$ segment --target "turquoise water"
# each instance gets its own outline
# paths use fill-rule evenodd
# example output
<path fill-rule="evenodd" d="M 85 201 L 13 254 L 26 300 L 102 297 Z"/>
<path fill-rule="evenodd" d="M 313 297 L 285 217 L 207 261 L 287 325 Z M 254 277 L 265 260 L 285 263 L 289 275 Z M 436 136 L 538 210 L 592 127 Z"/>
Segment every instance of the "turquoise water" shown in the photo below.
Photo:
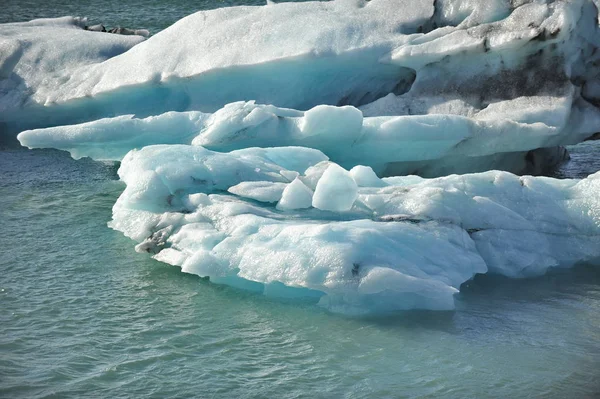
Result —
<path fill-rule="evenodd" d="M 600 276 L 599 270 L 584 266 L 530 280 L 511 280 L 486 275 L 464 286 L 455 312 L 412 312 L 369 318 L 349 318 L 327 313 L 312 303 L 280 301 L 213 284 L 134 252 L 132 241 L 106 227 L 112 205 L 124 187 L 116 179 L 116 167 L 87 160 L 74 161 L 65 153 L 51 150 L 31 151 L 17 149 L 0 151 L 0 212 L 3 225 L 0 239 L 0 397 L 165 397 L 270 398 L 337 397 L 360 398 L 387 397 L 493 397 L 588 398 L 600 394 Z M 593 142 L 576 151 L 569 169 L 584 172 L 595 163 L 577 164 L 580 154 L 599 154 L 600 146 Z"/>
<path fill-rule="evenodd" d="M 113 204 L 125 186 L 116 180 L 116 166 L 87 160 L 73 161 L 66 153 L 50 150 L 0 149 L 0 398 L 54 397 L 59 398 L 103 397 L 210 398 L 401 398 L 405 397 L 482 398 L 590 398 L 600 396 L 600 270 L 585 265 L 534 279 L 516 280 L 483 275 L 462 287 L 455 312 L 408 312 L 369 318 L 351 318 L 328 313 L 311 302 L 281 301 L 213 284 L 134 252 L 134 243 L 106 226 Z M 0 13 L 0 22 L 70 14 L 90 16 L 92 22 L 158 30 L 197 9 L 220 7 L 228 2 L 178 0 L 170 1 L 116 1 L 92 2 L 9 0 Z M 600 169 L 600 142 L 590 142 L 572 148 L 572 159 L 555 174 L 559 177 L 583 177 Z"/>

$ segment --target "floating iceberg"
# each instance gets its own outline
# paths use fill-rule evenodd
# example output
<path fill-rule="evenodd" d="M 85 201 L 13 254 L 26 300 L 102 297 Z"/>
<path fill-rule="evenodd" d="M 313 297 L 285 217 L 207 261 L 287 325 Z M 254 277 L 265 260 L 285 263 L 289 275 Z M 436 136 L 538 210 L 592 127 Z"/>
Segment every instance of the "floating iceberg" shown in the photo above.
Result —
<path fill-rule="evenodd" d="M 154 144 L 191 143 L 222 151 L 258 146 L 306 146 L 321 150 L 334 161 L 348 168 L 358 164 L 369 165 L 382 175 L 414 173 L 431 176 L 499 168 L 519 172 L 539 172 L 531 154 L 542 164 L 563 160 L 561 150 L 532 151 L 580 142 L 600 130 L 600 64 L 598 10 L 590 0 L 556 1 L 410 1 L 399 11 L 397 2 L 389 0 L 327 2 L 286 3 L 259 7 L 233 7 L 195 13 L 125 52 L 82 68 L 70 68 L 69 79 L 59 82 L 25 78 L 31 103 L 44 104 L 45 118 L 24 118 L 27 113 L 4 113 L 5 124 L 39 128 L 18 136 L 26 147 L 54 147 L 70 150 L 75 157 L 86 156 L 102 159 L 119 159 L 131 149 Z"/>
<path fill-rule="evenodd" d="M 541 275 L 551 268 L 569 267 L 579 262 L 600 263 L 600 172 L 583 180 L 559 180 L 547 178 L 521 177 L 498 171 L 428 180 L 414 176 L 379 179 L 369 167 L 358 166 L 348 171 L 330 161 L 319 151 L 300 147 L 252 148 L 225 153 L 213 152 L 202 147 L 179 145 L 158 145 L 131 152 L 124 157 L 118 174 L 127 187 L 113 208 L 113 219 L 110 226 L 138 242 L 136 250 L 150 252 L 157 260 L 181 267 L 184 272 L 209 277 L 212 281 L 278 296 L 320 296 L 320 303 L 333 311 L 347 312 L 386 311 L 417 308 L 432 309 L 452 309 L 460 285 L 478 273 L 490 272 L 518 278 Z"/>
<path fill-rule="evenodd" d="M 246 102 L 231 103 L 212 115 L 199 112 L 172 112 L 140 119 L 127 115 L 77 125 L 56 127 L 26 131 L 17 135 L 22 145 L 32 148 L 51 147 L 69 151 L 75 158 L 88 157 L 104 160 L 120 160 L 129 150 L 153 144 L 192 144 L 218 151 L 228 151 L 250 147 L 289 146 L 302 146 L 321 150 L 333 161 L 347 168 L 360 164 L 370 166 L 379 175 L 417 174 L 422 175 L 442 175 L 451 172 L 463 172 L 487 170 L 494 167 L 519 171 L 528 170 L 534 172 L 533 157 L 528 166 L 526 153 L 536 149 L 584 141 L 598 126 L 591 127 L 582 133 L 568 132 L 551 124 L 558 112 L 564 111 L 564 102 L 549 98 L 537 111 L 546 113 L 544 122 L 524 122 L 507 119 L 505 114 L 495 113 L 496 119 L 490 117 L 489 112 L 472 118 L 456 115 L 439 114 L 410 116 L 364 117 L 360 110 L 351 106 L 340 107 L 321 105 L 304 112 Z M 557 150 L 555 157 L 560 161 L 563 153 Z M 527 109 L 521 108 L 519 112 L 526 115 Z M 552 155 L 552 150 L 547 150 L 547 157 Z"/>
<path fill-rule="evenodd" d="M 111 58 L 124 53 L 142 41 L 144 37 L 107 34 L 85 30 L 86 19 L 65 17 L 50 19 L 40 19 L 22 23 L 0 24 L 0 136 L 19 129 L 19 125 L 48 126 L 60 121 L 77 121 L 88 120 L 96 114 L 93 109 L 76 104 L 70 105 L 62 110 L 64 114 L 57 119 L 53 115 L 54 104 L 70 96 L 60 90 L 68 86 L 72 79 L 80 74 L 85 75 L 95 66 Z"/>
<path fill-rule="evenodd" d="M 383 311 L 415 308 L 452 310 L 459 287 L 476 274 L 489 272 L 517 278 L 541 275 L 551 268 L 569 267 L 580 262 L 600 263 L 600 172 L 583 180 L 552 180 L 495 171 L 427 180 L 422 177 L 498 169 L 535 172 L 566 157 L 563 147 L 596 135 L 600 126 L 600 36 L 597 5 L 589 0 L 407 0 L 337 0 L 216 9 L 191 15 L 146 40 L 84 31 L 80 20 L 69 18 L 0 26 L 0 133 L 16 136 L 24 146 L 66 149 L 74 156 L 123 161 L 118 175 L 128 185 L 115 205 L 110 226 L 138 242 L 137 250 L 150 252 L 157 259 L 217 282 L 275 295 L 317 297 L 323 306 L 341 312 Z"/>

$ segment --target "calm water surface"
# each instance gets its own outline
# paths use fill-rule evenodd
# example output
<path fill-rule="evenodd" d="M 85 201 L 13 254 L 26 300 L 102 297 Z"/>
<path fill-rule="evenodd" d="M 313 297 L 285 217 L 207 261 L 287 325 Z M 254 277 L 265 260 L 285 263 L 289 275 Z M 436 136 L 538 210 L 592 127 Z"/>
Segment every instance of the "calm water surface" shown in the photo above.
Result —
<path fill-rule="evenodd" d="M 584 266 L 534 279 L 520 281 L 483 275 L 463 287 L 454 312 L 405 312 L 384 317 L 350 318 L 326 313 L 313 303 L 279 301 L 213 284 L 134 252 L 132 241 L 106 227 L 114 203 L 124 186 L 116 180 L 116 166 L 84 160 L 74 161 L 66 153 L 50 150 L 0 149 L 0 398 L 154 397 L 259 398 L 399 398 L 403 397 L 486 398 L 587 398 L 600 397 L 600 271 Z M 86 0 L 78 2 L 12 0 L 2 4 L 1 22 L 69 14 L 89 16 L 94 22 L 158 30 L 197 9 L 219 7 L 230 3 L 210 1 L 104 1 L 100 12 L 97 2 Z M 572 149 L 572 160 L 557 172 L 557 177 L 583 177 L 600 169 L 600 144 L 589 142 Z"/>
<path fill-rule="evenodd" d="M 132 251 L 135 243 L 106 227 L 113 204 L 124 187 L 116 178 L 116 166 L 84 160 L 74 161 L 66 153 L 50 150 L 19 150 L 0 151 L 0 214 L 3 225 L 0 240 L 0 397 L 140 397 L 226 397 L 261 398 L 339 397 L 360 398 L 385 397 L 491 397 L 590 398 L 600 393 L 600 274 L 597 269 L 584 266 L 526 281 L 484 276 L 464 286 L 455 312 L 407 312 L 384 317 L 350 318 L 327 313 L 312 303 L 284 302 L 212 284 Z M 584 173 L 589 164 L 576 166 L 578 151 L 567 167 Z M 585 144 L 581 153 L 600 152 L 598 143 Z"/>
<path fill-rule="evenodd" d="M 265 5 L 267 0 L 125 0 L 44 0 L 0 0 L 0 23 L 27 21 L 38 18 L 60 17 L 65 15 L 87 17 L 90 24 L 103 24 L 107 27 L 121 26 L 131 28 L 144 28 L 149 29 L 151 33 L 155 33 L 169 26 L 178 20 L 197 11 L 237 5 Z"/>

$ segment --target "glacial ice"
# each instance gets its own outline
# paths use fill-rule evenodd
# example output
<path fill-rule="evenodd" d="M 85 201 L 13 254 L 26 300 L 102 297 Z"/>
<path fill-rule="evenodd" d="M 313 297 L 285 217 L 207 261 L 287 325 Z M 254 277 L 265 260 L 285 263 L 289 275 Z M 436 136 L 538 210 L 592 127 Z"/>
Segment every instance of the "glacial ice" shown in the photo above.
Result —
<path fill-rule="evenodd" d="M 84 30 L 87 20 L 80 18 L 64 17 L 62 18 L 40 19 L 22 23 L 0 24 L 0 126 L 23 121 L 34 126 L 47 126 L 52 123 L 53 118 L 50 110 L 54 103 L 66 99 L 69 95 L 60 91 L 78 74 L 87 74 L 90 68 L 127 51 L 142 41 L 144 37 L 106 34 Z M 75 106 L 64 110 L 76 115 L 64 119 L 72 122 L 85 120 L 92 111 Z M 0 129 L 0 135 L 6 134 Z"/>
<path fill-rule="evenodd" d="M 516 175 L 491 169 L 538 173 L 548 164 L 565 159 L 564 145 L 577 143 L 597 133 L 600 127 L 600 68 L 598 0 L 405 0 L 343 0 L 224 8 L 194 13 L 148 39 L 83 31 L 84 20 L 70 17 L 0 25 L 0 136 L 16 136 L 22 145 L 32 148 L 51 147 L 69 151 L 73 157 L 123 161 L 118 174 L 127 187 L 114 206 L 110 226 L 139 243 L 135 249 L 212 281 L 277 296 L 310 296 L 335 312 L 391 311 L 401 309 L 452 309 L 461 285 L 479 273 L 495 273 L 515 278 L 537 276 L 553 268 L 569 267 L 581 262 L 600 264 L 600 172 L 578 181 Z"/>
<path fill-rule="evenodd" d="M 136 250 L 150 252 L 157 260 L 181 267 L 184 272 L 210 277 L 211 281 L 275 295 L 321 296 L 320 304 L 336 312 L 367 312 L 417 308 L 432 309 L 453 309 L 455 296 L 462 284 L 478 273 L 490 272 L 518 278 L 541 275 L 551 268 L 569 267 L 580 262 L 600 263 L 600 172 L 583 180 L 559 180 L 541 177 L 518 176 L 498 171 L 425 180 L 414 176 L 379 179 L 366 167 L 357 167 L 350 172 L 330 161 L 319 151 L 301 147 L 251 148 L 225 153 L 213 152 L 202 147 L 185 145 L 157 145 L 130 152 L 123 160 L 118 174 L 127 187 L 113 208 L 113 219 L 110 226 L 138 242 Z M 284 163 L 289 159 L 304 159 L 303 163 Z"/>
<path fill-rule="evenodd" d="M 30 97 L 29 104 L 44 104 L 38 117 L 24 119 L 24 113 L 2 113 L 5 125 L 37 128 L 18 137 L 26 147 L 57 147 L 71 151 L 76 156 L 90 156 L 100 159 L 119 159 L 130 150 L 151 144 L 192 143 L 223 152 L 253 146 L 305 145 L 321 150 L 334 161 L 347 168 L 360 164 L 371 166 L 380 175 L 415 173 L 429 176 L 497 168 L 519 171 L 536 171 L 525 159 L 529 151 L 577 143 L 597 132 L 600 125 L 600 88 L 598 10 L 591 0 L 553 1 L 436 1 L 412 0 L 399 11 L 395 0 L 350 1 L 338 0 L 331 2 L 284 3 L 258 7 L 233 7 L 195 13 L 125 52 L 81 68 L 67 68 L 70 78 L 61 83 L 24 77 L 28 90 L 16 92 Z"/>
<path fill-rule="evenodd" d="M 317 209 L 336 212 L 342 212 L 349 211 L 356 200 L 358 193 L 358 188 L 357 184 L 347 171 L 336 164 L 330 164 L 325 170 L 319 179 L 316 185 L 312 201 L 312 206 Z"/>
<path fill-rule="evenodd" d="M 88 122 L 76 125 L 58 126 L 21 132 L 17 137 L 22 145 L 32 148 L 55 148 L 68 151 L 76 159 L 88 157 L 99 160 L 121 160 L 129 150 L 152 144 L 178 144 L 189 143 L 196 137 L 198 132 L 204 125 L 210 115 L 195 111 L 188 112 L 169 112 L 156 116 L 152 116 L 142 119 L 136 118 L 132 115 L 125 115 Z"/>
<path fill-rule="evenodd" d="M 332 160 L 348 168 L 358 164 L 370 166 L 379 174 L 398 174 L 413 171 L 417 161 L 423 165 L 439 163 L 441 159 L 454 157 L 464 166 L 472 158 L 504 153 L 525 152 L 539 148 L 581 142 L 600 127 L 600 118 L 581 132 L 566 131 L 555 124 L 565 110 L 565 102 L 549 98 L 532 111 L 521 104 L 524 99 L 517 99 L 515 104 L 499 104 L 472 118 L 457 115 L 435 114 L 410 116 L 363 117 L 361 111 L 351 106 L 340 107 L 321 105 L 304 112 L 256 104 L 252 101 L 231 103 L 212 115 L 195 112 L 170 112 L 159 116 L 140 119 L 124 116 L 76 125 L 41 129 L 22 132 L 18 137 L 22 144 L 31 148 L 52 147 L 70 151 L 75 158 L 87 156 L 97 159 L 119 160 L 131 149 L 154 144 L 192 144 L 219 151 L 228 151 L 250 147 L 289 146 L 304 146 L 321 150 Z M 510 119 L 512 109 L 516 115 L 517 121 Z"/>
<path fill-rule="evenodd" d="M 292 182 L 286 185 L 277 204 L 277 209 L 282 210 L 290 210 L 311 208 L 313 200 L 313 191 L 308 188 L 301 180 L 296 177 Z"/>

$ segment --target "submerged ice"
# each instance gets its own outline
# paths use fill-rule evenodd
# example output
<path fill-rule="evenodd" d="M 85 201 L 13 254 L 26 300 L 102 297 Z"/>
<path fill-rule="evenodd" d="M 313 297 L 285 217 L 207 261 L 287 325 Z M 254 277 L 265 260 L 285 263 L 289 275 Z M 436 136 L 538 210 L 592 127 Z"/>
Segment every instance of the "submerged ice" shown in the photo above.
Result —
<path fill-rule="evenodd" d="M 111 226 L 138 242 L 137 250 L 150 252 L 158 260 L 181 267 L 183 271 L 209 278 L 213 281 L 275 295 L 321 296 L 320 303 L 332 310 L 346 312 L 385 311 L 416 308 L 433 309 L 452 309 L 460 285 L 478 273 L 490 272 L 518 278 L 541 275 L 551 268 L 569 267 L 581 262 L 600 263 L 600 173 L 583 180 L 560 180 L 538 177 L 520 177 L 500 171 L 427 180 L 413 176 L 378 179 L 370 168 L 358 166 L 349 171 L 330 161 L 319 151 L 299 147 L 253 148 L 224 153 L 214 152 L 201 147 L 178 145 L 158 145 L 130 152 L 123 160 L 118 176 L 128 185 L 114 207 Z"/>

